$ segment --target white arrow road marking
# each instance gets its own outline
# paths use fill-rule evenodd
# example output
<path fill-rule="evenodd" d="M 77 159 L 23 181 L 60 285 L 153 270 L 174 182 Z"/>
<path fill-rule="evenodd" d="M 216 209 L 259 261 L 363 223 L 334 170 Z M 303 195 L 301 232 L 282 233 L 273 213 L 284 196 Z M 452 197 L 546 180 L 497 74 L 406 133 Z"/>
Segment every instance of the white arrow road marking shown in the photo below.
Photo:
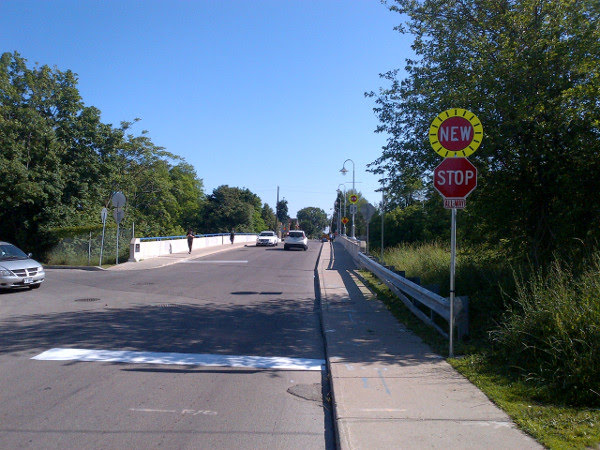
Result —
<path fill-rule="evenodd" d="M 324 370 L 325 361 L 320 359 L 248 356 L 180 353 L 147 352 L 99 350 L 60 348 L 53 348 L 31 358 L 35 360 L 106 362 L 117 362 L 139 364 L 188 365 L 250 368 L 311 371 L 319 371 Z"/>

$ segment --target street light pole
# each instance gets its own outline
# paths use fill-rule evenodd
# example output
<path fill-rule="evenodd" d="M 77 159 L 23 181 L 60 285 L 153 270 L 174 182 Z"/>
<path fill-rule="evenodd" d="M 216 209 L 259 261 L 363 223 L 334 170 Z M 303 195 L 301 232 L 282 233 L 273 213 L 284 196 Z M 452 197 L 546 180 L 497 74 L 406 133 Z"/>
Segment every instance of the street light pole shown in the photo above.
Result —
<path fill-rule="evenodd" d="M 344 218 L 346 215 L 346 199 L 347 197 L 345 183 L 341 183 L 339 184 L 338 185 L 338 192 L 340 192 L 340 191 L 339 187 L 342 186 L 344 187 L 344 208 L 343 212 Z M 346 235 L 346 226 L 344 223 L 343 228 L 343 235 Z M 341 228 L 341 224 L 340 227 L 338 228 Z"/>
<path fill-rule="evenodd" d="M 352 162 L 353 168 L 352 172 L 353 178 L 352 182 L 353 186 L 352 189 L 354 194 L 356 195 L 355 186 L 355 164 L 353 160 L 352 159 L 348 159 L 343 163 L 343 167 L 340 171 L 341 173 L 345 175 L 347 173 L 347 169 L 345 169 L 345 165 L 348 161 Z M 355 239 L 355 214 L 353 211 L 352 216 L 352 239 Z"/>

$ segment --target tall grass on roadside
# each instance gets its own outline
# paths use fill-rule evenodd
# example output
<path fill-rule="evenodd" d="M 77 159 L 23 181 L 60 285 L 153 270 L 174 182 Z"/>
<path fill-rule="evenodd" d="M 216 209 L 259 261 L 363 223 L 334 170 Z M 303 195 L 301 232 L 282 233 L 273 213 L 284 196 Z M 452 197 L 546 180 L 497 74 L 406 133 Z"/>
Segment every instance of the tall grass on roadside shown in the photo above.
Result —
<path fill-rule="evenodd" d="M 523 376 L 536 385 L 542 398 L 557 398 L 568 404 L 594 406 L 600 405 L 600 252 L 594 255 L 587 267 L 581 274 L 577 275 L 563 263 L 555 262 L 547 272 L 536 270 L 526 280 L 518 276 L 516 297 L 508 304 L 504 322 L 489 334 L 500 356 Z"/>
<path fill-rule="evenodd" d="M 478 246 L 463 246 L 458 249 L 456 264 L 456 285 L 457 295 L 469 297 L 470 320 L 469 335 L 477 341 L 487 341 L 489 330 L 498 323 L 504 311 L 502 291 L 512 293 L 514 286 L 511 270 L 506 258 L 500 251 Z M 450 249 L 448 243 L 432 242 L 430 243 L 407 243 L 388 249 L 384 253 L 384 263 L 405 271 L 407 276 L 420 276 L 423 285 L 438 285 L 442 296 L 449 296 L 449 281 Z"/>
<path fill-rule="evenodd" d="M 450 263 L 450 253 L 441 243 L 433 242 L 431 243 L 409 243 L 401 244 L 392 248 L 385 249 L 384 254 L 384 260 L 385 264 L 396 267 L 399 270 L 405 271 L 407 276 L 416 277 L 420 277 L 424 284 L 430 284 L 439 283 L 447 277 Z"/>

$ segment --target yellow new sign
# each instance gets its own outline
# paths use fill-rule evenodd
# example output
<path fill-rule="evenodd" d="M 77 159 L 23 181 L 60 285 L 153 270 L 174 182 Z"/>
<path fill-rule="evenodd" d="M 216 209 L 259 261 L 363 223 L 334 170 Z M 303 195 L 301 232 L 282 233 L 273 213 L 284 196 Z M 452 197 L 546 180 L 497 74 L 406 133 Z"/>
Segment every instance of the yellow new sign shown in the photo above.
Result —
<path fill-rule="evenodd" d="M 476 115 L 467 110 L 459 108 L 455 108 L 444 111 L 433 120 L 429 130 L 429 139 L 434 151 L 444 158 L 449 157 L 467 157 L 476 151 L 482 141 L 483 133 L 482 124 Z"/>

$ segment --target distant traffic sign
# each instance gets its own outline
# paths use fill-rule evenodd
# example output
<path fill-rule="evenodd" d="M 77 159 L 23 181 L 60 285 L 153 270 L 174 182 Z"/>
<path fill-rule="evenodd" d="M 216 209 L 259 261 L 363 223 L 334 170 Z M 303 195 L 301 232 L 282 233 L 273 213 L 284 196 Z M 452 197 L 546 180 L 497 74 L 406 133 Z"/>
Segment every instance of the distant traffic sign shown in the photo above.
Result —
<path fill-rule="evenodd" d="M 368 223 L 376 211 L 375 207 L 369 203 L 365 203 L 367 204 L 362 205 L 360 209 L 362 214 L 366 221 Z"/>
<path fill-rule="evenodd" d="M 353 194 L 349 198 L 350 203 L 354 204 L 358 202 L 358 196 Z"/>
<path fill-rule="evenodd" d="M 434 188 L 446 199 L 460 199 L 464 200 L 477 186 L 477 169 L 467 158 L 445 158 L 434 170 Z"/>
<path fill-rule="evenodd" d="M 113 212 L 113 217 L 116 223 L 119 224 L 123 220 L 125 213 L 121 208 L 116 208 Z"/>
<path fill-rule="evenodd" d="M 352 204 L 349 206 L 349 210 L 350 214 L 356 214 L 357 210 L 357 205 L 353 204 Z"/>
<path fill-rule="evenodd" d="M 348 217 L 343 217 L 341 220 L 344 225 L 346 225 L 349 221 Z"/>
<path fill-rule="evenodd" d="M 442 157 L 467 157 L 476 151 L 480 144 L 483 136 L 482 124 L 476 115 L 467 110 L 459 108 L 454 108 L 443 112 L 434 119 L 429 130 L 429 139 L 433 149 Z"/>

